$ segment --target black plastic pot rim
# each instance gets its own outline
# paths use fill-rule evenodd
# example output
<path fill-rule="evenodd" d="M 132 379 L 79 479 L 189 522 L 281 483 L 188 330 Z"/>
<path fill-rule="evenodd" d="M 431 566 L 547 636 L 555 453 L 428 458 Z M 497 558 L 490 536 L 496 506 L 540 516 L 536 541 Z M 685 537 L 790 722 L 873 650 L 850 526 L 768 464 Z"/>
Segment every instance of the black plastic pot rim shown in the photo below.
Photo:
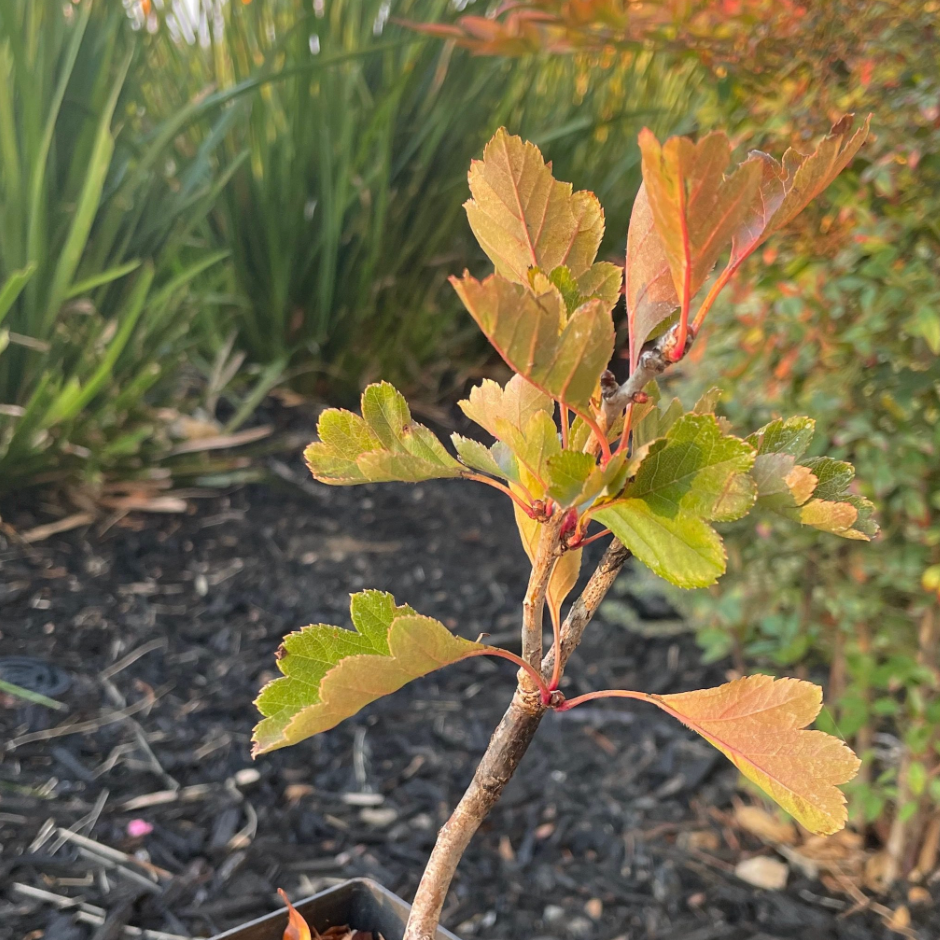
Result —
<path fill-rule="evenodd" d="M 314 931 L 323 932 L 334 926 L 348 926 L 352 929 L 371 932 L 385 940 L 402 940 L 411 906 L 378 883 L 366 878 L 358 878 L 343 882 L 298 902 L 292 902 Z M 245 923 L 216 936 L 211 940 L 281 940 L 288 921 L 286 908 Z M 453 933 L 439 927 L 436 940 L 459 940 Z"/>

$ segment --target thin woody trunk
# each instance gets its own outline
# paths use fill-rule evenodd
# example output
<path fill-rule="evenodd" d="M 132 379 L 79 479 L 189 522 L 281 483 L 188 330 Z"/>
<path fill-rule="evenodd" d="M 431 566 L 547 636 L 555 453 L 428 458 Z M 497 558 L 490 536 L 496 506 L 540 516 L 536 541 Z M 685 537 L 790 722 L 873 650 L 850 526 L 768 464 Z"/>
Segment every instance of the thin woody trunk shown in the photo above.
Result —
<path fill-rule="evenodd" d="M 547 709 L 541 702 L 538 692 L 528 690 L 520 685 L 494 734 L 469 786 L 452 815 L 442 828 L 418 888 L 403 940 L 434 940 L 444 902 L 458 864 L 471 839 L 496 802 L 521 761 Z M 628 552 L 616 538 L 611 544 L 581 595 L 572 607 L 562 629 L 561 647 L 562 669 L 580 640 L 584 631 L 629 556 Z M 542 659 L 542 676 L 550 676 L 554 665 L 554 649 Z M 533 580 L 542 576 L 533 569 Z"/>

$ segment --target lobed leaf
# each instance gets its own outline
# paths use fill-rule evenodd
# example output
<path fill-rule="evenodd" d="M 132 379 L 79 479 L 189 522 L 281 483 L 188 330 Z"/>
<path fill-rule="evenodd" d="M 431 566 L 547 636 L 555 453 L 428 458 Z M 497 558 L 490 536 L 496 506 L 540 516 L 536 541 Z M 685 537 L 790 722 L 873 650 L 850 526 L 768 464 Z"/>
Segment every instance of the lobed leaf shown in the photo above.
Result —
<path fill-rule="evenodd" d="M 277 665 L 283 676 L 265 685 L 255 703 L 265 718 L 253 729 L 253 756 L 295 743 L 333 727 L 379 697 L 395 692 L 407 683 L 484 648 L 481 644 L 455 636 L 437 620 L 419 615 L 408 606 L 398 606 L 390 593 L 368 590 L 351 596 L 350 612 L 355 631 L 327 625 L 310 625 L 285 637 L 277 655 Z"/>
<path fill-rule="evenodd" d="M 837 786 L 853 779 L 861 763 L 853 752 L 839 740 L 823 732 L 803 729 L 815 719 L 821 709 L 822 693 L 819 687 L 801 680 L 756 675 L 736 680 L 716 688 L 662 696 L 651 696 L 652 700 L 707 740 L 728 757 L 748 780 L 757 785 L 810 832 L 829 835 L 844 827 L 847 818 L 845 797 Z"/>
<path fill-rule="evenodd" d="M 854 478 L 854 469 L 850 464 L 827 457 L 810 458 L 798 463 L 812 441 L 815 425 L 812 419 L 803 416 L 772 421 L 747 439 L 757 451 L 752 475 L 758 491 L 758 505 L 786 518 L 851 540 L 869 540 L 878 533 L 878 526 L 873 517 L 875 507 L 867 500 L 846 491 Z"/>
<path fill-rule="evenodd" d="M 870 126 L 870 118 L 850 137 L 854 115 L 848 114 L 839 120 L 812 154 L 804 155 L 791 148 L 786 151 L 781 163 L 761 151 L 752 151 L 746 164 L 752 163 L 760 169 L 759 186 L 733 239 L 730 265 L 735 268 L 773 233 L 788 224 L 817 196 L 822 193 L 854 158 L 867 138 Z"/>
<path fill-rule="evenodd" d="M 756 499 L 756 488 L 749 475 L 754 462 L 754 449 L 745 442 L 724 433 L 714 415 L 689 413 L 676 420 L 667 431 L 666 436 L 652 443 L 622 495 L 594 512 L 593 517 L 604 524 L 642 561 L 660 576 L 683 588 L 703 587 L 712 583 L 724 572 L 726 559 L 722 541 L 707 522 L 736 520 L 748 512 Z"/>
<path fill-rule="evenodd" d="M 485 148 L 482 161 L 474 160 L 468 175 L 472 198 L 464 204 L 473 233 L 501 276 L 523 286 L 528 285 L 529 268 L 550 272 L 565 265 L 575 278 L 590 269 L 604 233 L 604 212 L 594 194 L 585 191 L 573 192 L 571 184 L 556 181 L 537 147 L 500 128 Z"/>
<path fill-rule="evenodd" d="M 451 282 L 466 307 L 489 340 L 510 367 L 552 398 L 582 413 L 587 412 L 590 400 L 613 353 L 614 345 L 614 328 L 610 310 L 602 300 L 592 299 L 581 305 L 568 317 L 563 296 L 554 286 L 539 296 L 495 273 L 481 282 L 466 273 L 461 279 L 451 278 Z"/>
<path fill-rule="evenodd" d="M 459 476 L 463 471 L 461 466 L 448 452 L 432 432 L 420 424 L 412 422 L 410 411 L 402 395 L 385 382 L 368 386 L 362 394 L 362 416 L 340 409 L 328 409 L 321 414 L 317 426 L 319 441 L 308 446 L 303 454 L 313 476 L 321 482 L 336 485 L 351 485 L 369 482 L 403 481 L 408 482 Z"/>

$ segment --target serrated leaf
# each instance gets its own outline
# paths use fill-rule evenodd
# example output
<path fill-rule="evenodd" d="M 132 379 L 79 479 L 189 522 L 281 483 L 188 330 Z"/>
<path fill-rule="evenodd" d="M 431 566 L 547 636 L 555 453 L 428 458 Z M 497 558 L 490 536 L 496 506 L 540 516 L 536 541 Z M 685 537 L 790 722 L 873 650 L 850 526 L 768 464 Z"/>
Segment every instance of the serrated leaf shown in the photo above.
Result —
<path fill-rule="evenodd" d="M 841 741 L 821 731 L 802 730 L 816 718 L 821 707 L 822 695 L 820 688 L 805 681 L 756 675 L 736 680 L 718 688 L 652 697 L 662 707 L 722 751 L 749 780 L 757 785 L 810 832 L 827 835 L 842 829 L 847 819 L 845 799 L 838 787 L 854 777 L 861 762 Z"/>
<path fill-rule="evenodd" d="M 662 403 L 656 403 L 640 417 L 634 411 L 635 419 L 632 435 L 633 445 L 635 450 L 665 436 L 675 423 L 683 416 L 684 412 L 681 402 L 678 398 L 673 398 L 664 408 Z"/>
<path fill-rule="evenodd" d="M 773 233 L 788 224 L 817 196 L 822 193 L 855 157 L 869 133 L 870 116 L 854 135 L 850 136 L 854 115 L 846 115 L 832 127 L 829 134 L 812 154 L 804 155 L 791 148 L 787 150 L 781 162 L 761 151 L 751 151 L 747 161 L 760 169 L 760 182 L 746 213 L 734 235 L 729 265 L 732 272 Z"/>
<path fill-rule="evenodd" d="M 350 611 L 355 631 L 327 625 L 311 625 L 286 636 L 278 653 L 277 666 L 284 675 L 264 686 L 255 703 L 265 717 L 254 729 L 254 756 L 284 747 L 331 728 L 379 697 L 395 691 L 414 679 L 466 657 L 484 646 L 453 635 L 443 624 L 431 618 L 418 615 L 408 606 L 397 606 L 392 595 L 377 591 L 366 591 L 351 596 Z"/>
<path fill-rule="evenodd" d="M 761 166 L 746 161 L 726 177 L 725 172 L 730 162 L 731 148 L 724 132 L 712 132 L 697 142 L 674 136 L 661 145 L 652 132 L 644 128 L 639 137 L 643 176 L 650 212 L 670 270 L 678 305 L 686 308 L 711 271 L 719 256 L 728 246 L 753 202 L 761 179 Z M 646 338 L 634 328 L 631 338 L 631 360 Z M 655 260 L 642 266 L 650 269 L 648 276 L 657 274 L 658 249 L 650 248 Z M 652 235 L 643 244 L 653 245 Z"/>
<path fill-rule="evenodd" d="M 752 474 L 758 489 L 758 504 L 792 521 L 853 540 L 868 540 L 877 534 L 879 528 L 873 517 L 874 508 L 868 500 L 848 493 L 847 488 L 854 477 L 854 469 L 850 464 L 827 457 L 808 458 L 797 464 L 811 442 L 815 423 L 809 418 L 796 417 L 775 420 L 750 436 L 747 440 L 758 450 Z"/>
<path fill-rule="evenodd" d="M 712 527 L 696 516 L 681 510 L 669 517 L 655 513 L 646 501 L 636 498 L 621 498 L 593 513 L 592 518 L 607 526 L 613 533 L 635 556 L 655 573 L 679 587 L 687 589 L 710 586 L 725 572 L 726 555 L 721 539 Z"/>
<path fill-rule="evenodd" d="M 749 475 L 755 453 L 747 443 L 722 432 L 714 415 L 686 414 L 673 423 L 665 437 L 652 443 L 622 496 L 593 513 L 593 517 L 606 525 L 635 555 L 656 573 L 682 588 L 709 586 L 725 571 L 725 555 L 721 540 L 707 522 L 740 518 L 754 504 L 756 489 Z"/>
<path fill-rule="evenodd" d="M 459 476 L 462 471 L 461 465 L 449 454 L 434 434 L 422 425 L 412 422 L 407 404 L 401 394 L 386 382 L 368 386 L 362 396 L 363 417 L 341 409 L 327 409 L 318 420 L 318 441 L 308 446 L 303 454 L 313 476 L 321 482 L 336 485 L 348 485 L 395 480 L 409 482 Z"/>
<path fill-rule="evenodd" d="M 555 563 L 546 593 L 546 601 L 553 612 L 557 615 L 565 599 L 575 585 L 580 571 L 582 550 L 578 549 L 563 553 Z M 530 562 L 534 561 L 542 526 L 542 524 L 532 519 L 522 512 L 518 505 L 514 502 L 514 516 L 523 547 Z"/>
<path fill-rule="evenodd" d="M 499 437 L 511 450 L 519 463 L 523 482 L 529 490 L 539 497 L 544 494 L 549 477 L 548 464 L 549 459 L 560 452 L 561 444 L 552 416 L 544 411 L 536 411 L 530 418 L 521 434 L 516 427 L 500 417 L 495 422 Z"/>
<path fill-rule="evenodd" d="M 482 161 L 472 161 L 469 177 L 472 198 L 465 205 L 471 227 L 479 243 L 502 276 L 523 286 L 528 284 L 528 270 L 534 266 L 546 273 L 565 265 L 576 278 L 592 265 L 604 232 L 603 210 L 593 194 L 585 191 L 573 192 L 571 184 L 555 181 L 538 148 L 501 128 L 486 146 Z"/>
<path fill-rule="evenodd" d="M 609 262 L 597 262 L 586 271 L 577 277 L 578 289 L 584 299 L 596 298 L 604 302 L 609 308 L 613 308 L 620 298 L 623 279 L 623 269 L 619 266 Z"/>
<path fill-rule="evenodd" d="M 662 446 L 651 449 L 625 494 L 643 498 L 656 510 L 668 514 L 679 507 L 711 521 L 732 521 L 745 515 L 753 505 L 756 497 L 756 489 L 749 474 L 754 462 L 754 449 L 744 441 L 723 433 L 714 415 L 685 414 L 668 430 Z"/>
<path fill-rule="evenodd" d="M 574 451 L 564 451 L 552 457 L 548 465 L 550 482 L 548 490 L 550 496 L 563 508 L 576 505 L 588 479 L 598 465 L 593 455 Z"/>
<path fill-rule="evenodd" d="M 718 387 L 714 387 L 701 395 L 692 411 L 697 414 L 714 414 L 722 394 L 722 389 Z"/>
<path fill-rule="evenodd" d="M 599 466 L 592 455 L 568 450 L 549 458 L 548 465 L 549 486 L 548 493 L 563 509 L 581 505 L 594 499 L 605 490 L 614 495 L 622 488 L 625 481 L 625 466 L 627 462 L 625 452 L 615 456 L 603 467 Z"/>
<path fill-rule="evenodd" d="M 567 405 L 577 412 L 586 413 L 602 373 L 610 360 L 614 346 L 614 326 L 609 308 L 600 300 L 590 300 L 575 310 L 569 318 L 561 294 L 554 288 L 538 296 L 497 274 L 480 282 L 467 273 L 460 279 L 451 278 L 451 282 L 466 307 L 496 350 L 513 369 L 555 400 Z"/>
<path fill-rule="evenodd" d="M 465 465 L 488 474 L 514 482 L 520 482 L 519 468 L 515 456 L 503 445 L 499 442 L 488 448 L 483 444 L 454 433 L 451 438 L 460 459 Z"/>
<path fill-rule="evenodd" d="M 554 414 L 554 403 L 550 397 L 517 374 L 511 378 L 504 388 L 488 378 L 471 390 L 469 398 L 458 403 L 465 415 L 498 439 L 497 421 L 504 420 L 521 432 L 525 430 L 532 416 L 538 411 L 544 411 L 550 415 Z"/>

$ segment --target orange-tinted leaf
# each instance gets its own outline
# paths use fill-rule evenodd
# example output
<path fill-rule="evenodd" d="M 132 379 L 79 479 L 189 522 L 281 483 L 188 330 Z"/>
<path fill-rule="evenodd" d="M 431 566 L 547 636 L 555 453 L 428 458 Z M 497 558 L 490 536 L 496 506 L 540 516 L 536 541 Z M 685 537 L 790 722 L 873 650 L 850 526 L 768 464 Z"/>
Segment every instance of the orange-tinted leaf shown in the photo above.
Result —
<path fill-rule="evenodd" d="M 593 299 L 581 305 L 568 317 L 564 300 L 555 286 L 537 296 L 524 287 L 496 274 L 479 282 L 466 272 L 461 279 L 451 278 L 451 282 L 464 304 L 493 346 L 513 369 L 555 400 L 566 404 L 580 413 L 587 412 L 590 399 L 597 387 L 600 376 L 610 360 L 614 346 L 614 328 L 609 306 L 603 300 Z"/>
<path fill-rule="evenodd" d="M 629 347 L 631 371 L 635 369 L 643 345 L 655 328 L 680 305 L 663 244 L 656 230 L 645 184 L 642 184 L 634 201 L 628 233 L 626 260 L 626 302 L 628 313 Z"/>
<path fill-rule="evenodd" d="M 292 905 L 286 893 L 282 889 L 278 889 L 278 893 L 288 908 L 288 923 L 283 935 L 283 940 L 311 940 L 311 931 L 306 921 L 303 917 Z"/>
<path fill-rule="evenodd" d="M 255 703 L 265 718 L 255 726 L 253 755 L 269 752 L 330 729 L 379 697 L 392 693 L 413 680 L 485 648 L 480 644 L 456 636 L 439 621 L 416 614 L 410 607 L 397 605 L 392 595 L 377 591 L 364 591 L 351 596 L 351 615 L 355 631 L 323 624 L 308 626 L 285 637 L 276 662 L 283 676 L 266 684 Z"/>
<path fill-rule="evenodd" d="M 592 266 L 604 231 L 603 210 L 594 194 L 585 191 L 573 192 L 571 184 L 555 181 L 538 148 L 501 128 L 486 146 L 483 160 L 471 163 L 469 183 L 473 198 L 465 204 L 469 222 L 477 239 L 500 275 L 519 284 L 529 285 L 528 271 L 534 267 L 548 274 L 560 266 L 566 266 L 575 279 Z"/>
<path fill-rule="evenodd" d="M 756 784 L 810 832 L 827 835 L 842 829 L 847 818 L 844 794 L 837 788 L 854 777 L 861 762 L 840 740 L 820 731 L 804 730 L 818 715 L 822 701 L 821 688 L 803 680 L 754 675 L 711 689 L 651 697 L 653 701 L 722 751 L 750 781 Z"/>
<path fill-rule="evenodd" d="M 812 154 L 804 155 L 791 148 L 787 150 L 781 162 L 761 151 L 752 151 L 747 162 L 760 168 L 760 183 L 746 214 L 734 235 L 730 264 L 734 270 L 774 232 L 788 224 L 817 196 L 822 193 L 855 157 L 869 133 L 870 116 L 852 136 L 853 115 L 846 115 L 837 122 Z"/>
<path fill-rule="evenodd" d="M 680 306 L 686 307 L 707 277 L 722 251 L 729 245 L 752 203 L 760 182 L 761 168 L 756 162 L 745 162 L 728 177 L 724 175 L 730 161 L 731 147 L 724 133 L 714 131 L 697 142 L 681 137 L 670 138 L 662 146 L 651 131 L 644 129 L 639 136 L 643 176 L 650 212 L 669 267 Z M 651 261 L 643 266 L 649 268 L 647 276 L 657 275 L 658 250 L 650 246 Z M 645 338 L 638 335 L 633 343 L 641 345 Z M 643 244 L 654 246 L 648 238 Z"/>

